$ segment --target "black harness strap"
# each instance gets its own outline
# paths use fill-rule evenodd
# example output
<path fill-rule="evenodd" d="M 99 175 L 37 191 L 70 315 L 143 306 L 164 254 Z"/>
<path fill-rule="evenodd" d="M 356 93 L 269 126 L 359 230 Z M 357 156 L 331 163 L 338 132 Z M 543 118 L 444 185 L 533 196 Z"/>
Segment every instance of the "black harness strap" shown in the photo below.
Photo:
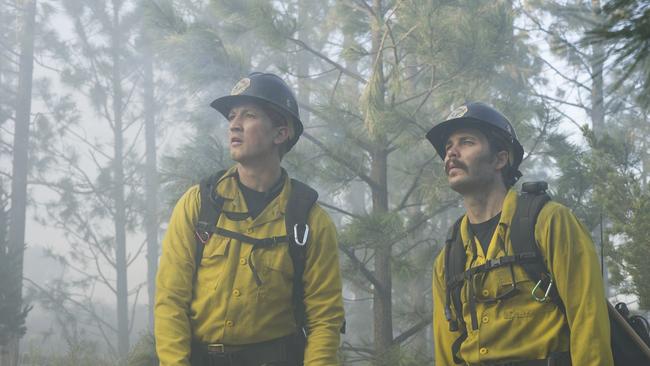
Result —
<path fill-rule="evenodd" d="M 227 171 L 223 170 L 201 181 L 200 186 L 200 194 L 201 202 L 198 221 L 195 227 L 196 244 L 195 263 L 193 282 L 195 282 L 205 246 L 213 234 L 231 238 L 243 242 L 251 244 L 253 247 L 249 255 L 248 263 L 258 286 L 262 284 L 261 280 L 255 268 L 252 258 L 253 250 L 264 247 L 270 247 L 284 243 L 288 243 L 288 248 L 294 269 L 292 299 L 297 326 L 305 332 L 306 318 L 304 300 L 304 288 L 302 279 L 305 268 L 307 244 L 309 237 L 308 215 L 311 209 L 318 199 L 318 193 L 308 185 L 291 178 L 291 192 L 288 199 L 285 215 L 285 225 L 287 235 L 260 239 L 250 237 L 240 233 L 217 227 L 219 217 L 223 212 L 229 219 L 238 220 L 248 218 L 248 213 L 245 217 L 222 211 L 224 199 L 216 194 L 216 185 Z"/>
<path fill-rule="evenodd" d="M 458 356 L 458 352 L 462 343 L 467 337 L 467 330 L 462 313 L 461 291 L 463 283 L 453 283 L 451 280 L 464 271 L 466 262 L 466 255 L 464 245 L 460 233 L 460 227 L 463 217 L 462 215 L 449 230 L 445 244 L 445 266 L 446 298 L 445 315 L 449 323 L 449 327 L 450 331 L 460 331 L 459 336 L 452 345 L 452 355 L 455 363 L 459 364 L 463 362 Z M 454 311 L 452 310 L 452 303 Z"/>
<path fill-rule="evenodd" d="M 291 237 L 289 235 L 265 238 L 261 239 L 249 237 L 240 233 L 217 227 L 215 231 L 216 234 L 243 242 L 251 244 L 252 248 L 248 257 L 248 264 L 254 276 L 257 285 L 261 287 L 262 282 L 256 269 L 254 263 L 252 256 L 253 253 L 256 249 L 265 247 L 269 248 L 285 242 L 290 242 Z"/>
<path fill-rule="evenodd" d="M 196 246 L 196 250 L 194 258 L 195 264 L 193 275 L 193 283 L 196 282 L 198 272 L 206 243 L 215 232 L 216 224 L 222 211 L 224 200 L 222 197 L 217 196 L 214 188 L 226 171 L 222 170 L 207 178 L 201 180 L 199 188 L 200 200 L 200 207 L 198 219 L 195 228 Z"/>
<path fill-rule="evenodd" d="M 288 242 L 290 237 L 289 235 L 272 237 L 260 239 L 247 236 L 240 233 L 217 227 L 214 233 L 219 235 L 237 240 L 243 242 L 251 244 L 256 247 L 271 247 L 283 243 Z"/>
<path fill-rule="evenodd" d="M 522 253 L 509 256 L 505 256 L 489 260 L 488 260 L 483 264 L 469 269 L 459 274 L 450 279 L 452 286 L 462 285 L 465 281 L 470 279 L 476 274 L 490 271 L 497 268 L 514 264 L 532 263 L 538 260 L 536 253 L 529 252 L 527 253 Z"/>
<path fill-rule="evenodd" d="M 314 189 L 299 181 L 291 179 L 292 192 L 287 203 L 285 215 L 285 223 L 287 235 L 289 242 L 289 253 L 292 259 L 294 269 L 292 297 L 293 301 L 296 324 L 306 332 L 306 316 L 304 298 L 303 274 L 305 269 L 307 248 L 307 243 L 309 236 L 308 216 L 311 209 L 318 198 L 318 194 Z"/>
<path fill-rule="evenodd" d="M 546 192 L 547 186 L 546 182 L 527 182 L 522 185 L 522 192 L 518 198 L 517 205 L 512 221 L 510 229 L 510 237 L 514 253 L 534 253 L 534 257 L 529 261 L 522 263 L 522 267 L 531 280 L 541 284 L 542 288 L 548 288 L 551 284 L 552 279 L 548 269 L 544 261 L 544 257 L 540 251 L 539 246 L 535 238 L 535 225 L 540 212 L 545 204 L 551 200 L 550 196 Z M 550 298 L 564 313 L 564 306 L 558 294 L 556 286 L 552 286 L 549 293 Z"/>

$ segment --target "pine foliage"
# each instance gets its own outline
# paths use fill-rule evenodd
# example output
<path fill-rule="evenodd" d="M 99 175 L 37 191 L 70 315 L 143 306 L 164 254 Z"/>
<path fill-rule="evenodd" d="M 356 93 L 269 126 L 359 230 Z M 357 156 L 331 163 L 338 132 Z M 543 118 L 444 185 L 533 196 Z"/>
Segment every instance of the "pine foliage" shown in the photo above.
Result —
<path fill-rule="evenodd" d="M 605 17 L 604 21 L 595 23 L 592 30 L 585 37 L 586 42 L 606 43 L 611 46 L 610 53 L 618 63 L 625 65 L 624 73 L 619 77 L 618 84 L 622 83 L 635 72 L 641 73 L 641 85 L 646 91 L 650 90 L 650 5 L 647 1 L 631 0 L 610 0 L 605 3 L 602 10 Z M 645 92 L 640 95 L 640 100 L 647 106 L 650 100 Z"/>

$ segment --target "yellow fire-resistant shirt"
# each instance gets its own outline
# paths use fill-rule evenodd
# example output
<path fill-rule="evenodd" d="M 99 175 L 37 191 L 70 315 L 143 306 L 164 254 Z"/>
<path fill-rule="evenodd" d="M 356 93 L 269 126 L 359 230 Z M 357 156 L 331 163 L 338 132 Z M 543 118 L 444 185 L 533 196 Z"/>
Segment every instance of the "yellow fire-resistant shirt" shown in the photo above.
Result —
<path fill-rule="evenodd" d="M 214 234 L 205 247 L 196 282 L 192 283 L 195 264 L 194 256 L 196 248 L 194 232 L 200 206 L 199 186 L 194 186 L 183 195 L 174 209 L 163 243 L 157 279 L 156 301 L 154 309 L 156 349 L 162 366 L 189 365 L 190 343 L 192 339 L 205 343 L 221 343 L 231 345 L 252 344 L 293 334 L 297 329 L 292 306 L 293 266 L 286 242 L 271 248 L 257 248 L 250 257 L 252 245 Z M 310 230 L 303 278 L 308 334 L 304 366 L 326 366 L 339 365 L 337 354 L 340 338 L 339 332 L 343 321 L 342 289 L 335 227 L 326 212 L 316 204 L 310 212 L 308 219 Z M 231 221 L 225 213 L 244 213 L 248 211 L 243 196 L 238 187 L 233 166 L 217 184 L 218 195 L 226 199 L 218 223 L 219 227 L 255 238 L 264 238 L 286 235 L 284 216 L 291 185 L 287 176 L 281 193 L 254 220 L 249 217 L 242 221 Z M 259 287 L 248 264 L 251 259 L 262 283 Z"/>
<path fill-rule="evenodd" d="M 482 275 L 476 275 L 474 280 L 476 297 L 480 300 L 476 303 L 478 330 L 472 330 L 467 284 L 461 290 L 462 313 L 467 329 L 467 338 L 460 347 L 459 355 L 468 365 L 480 365 L 498 362 L 547 358 L 551 352 L 570 351 L 573 366 L 604 366 L 613 365 L 610 343 L 610 332 L 607 309 L 600 268 L 593 244 L 587 230 L 567 208 L 555 202 L 549 202 L 542 208 L 535 229 L 535 238 L 566 309 L 566 317 L 553 301 L 542 303 L 532 300 L 531 291 L 534 285 L 522 267 L 514 265 L 514 278 L 518 290 L 513 297 L 495 302 L 481 302 L 480 299 L 494 298 L 503 294 L 512 287 L 512 278 L 509 266 L 500 267 Z M 470 235 L 467 216 L 462 221 L 460 230 L 467 256 L 466 269 L 483 264 L 488 260 L 513 254 L 509 226 L 516 208 L 517 192 L 510 190 L 505 199 L 500 220 L 486 254 Z M 452 355 L 452 345 L 461 332 L 451 332 L 444 312 L 445 306 L 444 249 L 435 260 L 433 282 L 433 326 L 436 366 L 455 365 Z"/>

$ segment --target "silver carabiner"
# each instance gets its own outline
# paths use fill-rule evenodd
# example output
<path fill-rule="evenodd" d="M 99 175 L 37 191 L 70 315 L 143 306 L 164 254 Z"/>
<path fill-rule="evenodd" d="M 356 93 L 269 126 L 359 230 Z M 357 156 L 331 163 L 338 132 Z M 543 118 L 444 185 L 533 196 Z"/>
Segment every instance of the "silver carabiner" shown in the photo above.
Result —
<path fill-rule="evenodd" d="M 549 294 L 553 285 L 553 279 L 551 278 L 548 286 L 543 297 L 537 297 L 535 293 L 542 283 L 542 280 L 539 280 L 538 282 L 532 290 L 531 295 L 533 299 L 539 302 L 546 302 L 550 299 Z"/>
<path fill-rule="evenodd" d="M 295 243 L 301 246 L 305 245 L 307 241 L 309 233 L 309 227 L 306 223 L 305 226 L 305 231 L 303 235 L 301 242 L 298 238 L 298 224 L 295 224 L 293 229 L 294 231 L 294 239 Z"/>

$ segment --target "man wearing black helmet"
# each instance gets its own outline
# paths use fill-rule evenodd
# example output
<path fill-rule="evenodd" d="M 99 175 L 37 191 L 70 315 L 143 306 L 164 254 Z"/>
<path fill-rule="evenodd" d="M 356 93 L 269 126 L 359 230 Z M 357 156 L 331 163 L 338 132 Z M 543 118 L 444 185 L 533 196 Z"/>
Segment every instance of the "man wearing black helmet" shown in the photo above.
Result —
<path fill-rule="evenodd" d="M 607 308 L 597 257 L 589 234 L 569 209 L 555 202 L 539 201 L 541 209 L 536 220 L 517 210 L 525 211 L 533 201 L 518 195 L 512 187 L 521 175 L 518 168 L 523 158 L 523 149 L 510 122 L 498 111 L 482 103 L 469 103 L 458 108 L 443 122 L 432 128 L 426 136 L 443 160 L 450 187 L 462 196 L 466 212 L 450 230 L 445 247 L 435 261 L 433 277 L 433 325 L 436 365 L 569 365 L 580 366 L 613 365 Z M 522 252 L 521 235 L 529 227 L 521 223 L 530 223 L 530 251 Z M 541 268 L 534 273 L 530 268 Z"/>
<path fill-rule="evenodd" d="M 230 95 L 216 99 L 211 105 L 229 120 L 229 147 L 234 166 L 189 189 L 179 200 L 174 210 L 163 242 L 157 281 L 156 303 L 154 312 L 156 348 L 161 365 L 223 366 L 323 366 L 338 365 L 337 352 L 343 320 L 341 283 L 335 227 L 326 212 L 316 202 L 317 194 L 309 187 L 288 177 L 280 165 L 283 155 L 294 146 L 303 130 L 295 97 L 285 82 L 274 74 L 254 73 L 236 83 Z"/>

